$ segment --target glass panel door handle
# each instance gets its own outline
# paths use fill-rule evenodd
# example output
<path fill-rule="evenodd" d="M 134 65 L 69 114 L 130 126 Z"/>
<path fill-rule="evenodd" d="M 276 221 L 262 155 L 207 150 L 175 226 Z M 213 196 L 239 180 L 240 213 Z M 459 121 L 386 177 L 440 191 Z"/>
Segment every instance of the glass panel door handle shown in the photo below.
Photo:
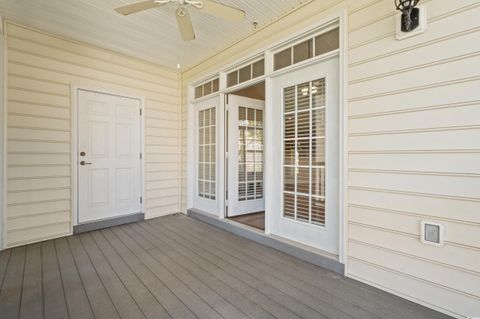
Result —
<path fill-rule="evenodd" d="M 93 164 L 85 161 L 81 161 L 80 164 L 81 165 L 91 165 Z"/>

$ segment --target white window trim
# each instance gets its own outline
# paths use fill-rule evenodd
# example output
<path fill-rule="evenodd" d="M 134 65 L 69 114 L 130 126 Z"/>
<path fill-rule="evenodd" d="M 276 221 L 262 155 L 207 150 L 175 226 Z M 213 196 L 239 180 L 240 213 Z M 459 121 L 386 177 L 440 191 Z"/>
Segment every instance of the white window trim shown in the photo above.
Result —
<path fill-rule="evenodd" d="M 348 250 L 348 242 L 346 238 L 348 223 L 348 116 L 347 108 L 348 102 L 348 57 L 347 53 L 348 43 L 348 10 L 347 6 L 342 6 L 333 13 L 328 14 L 313 25 L 297 31 L 281 40 L 269 44 L 253 52 L 244 58 L 222 66 L 215 71 L 188 84 L 187 107 L 187 209 L 195 208 L 193 202 L 192 176 L 194 176 L 196 163 L 194 161 L 192 146 L 194 142 L 194 132 L 191 124 L 194 120 L 194 88 L 200 83 L 217 76 L 220 77 L 220 86 L 218 94 L 219 106 L 217 110 L 217 119 L 225 114 L 225 95 L 236 90 L 264 81 L 266 86 L 266 92 L 271 88 L 271 77 L 327 59 L 333 55 L 339 55 L 339 94 L 340 132 L 339 136 L 340 144 L 340 161 L 339 166 L 340 170 L 339 191 L 340 210 L 339 215 L 340 225 L 338 233 L 339 241 L 339 261 L 345 264 L 345 269 L 348 269 L 346 254 Z M 326 32 L 338 26 L 340 45 L 339 49 L 292 65 L 273 72 L 273 52 L 298 41 L 300 43 L 310 35 Z M 238 66 L 247 64 L 263 54 L 265 58 L 265 75 L 229 88 L 226 85 L 226 73 Z M 225 212 L 225 162 L 223 156 L 218 163 L 217 185 L 218 218 L 223 219 Z M 265 179 L 264 187 L 265 205 L 265 211 L 269 211 L 268 193 L 273 189 L 266 177 L 272 174 L 267 164 L 264 169 Z M 218 132 L 224 132 L 224 120 L 217 122 L 217 132 L 218 154 L 224 154 L 224 134 L 218 137 Z M 265 233 L 270 235 L 271 219 L 267 212 L 266 218 Z M 268 154 L 268 145 L 273 137 L 264 136 L 265 154 Z M 268 100 L 266 101 L 265 109 L 273 107 Z"/>

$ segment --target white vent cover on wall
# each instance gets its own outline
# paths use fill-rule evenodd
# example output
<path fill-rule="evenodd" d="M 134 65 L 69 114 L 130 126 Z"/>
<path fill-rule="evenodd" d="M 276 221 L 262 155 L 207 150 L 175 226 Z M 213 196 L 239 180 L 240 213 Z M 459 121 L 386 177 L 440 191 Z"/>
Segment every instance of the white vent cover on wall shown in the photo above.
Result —
<path fill-rule="evenodd" d="M 425 5 L 419 5 L 421 6 L 417 6 L 417 7 L 419 11 L 419 24 L 417 28 L 409 32 L 403 32 L 402 29 L 402 14 L 401 12 L 397 14 L 395 18 L 396 28 L 396 36 L 397 40 L 400 40 L 408 38 L 414 36 L 418 35 L 426 31 L 427 27 L 427 9 Z"/>
<path fill-rule="evenodd" d="M 438 246 L 440 247 L 444 245 L 444 226 L 441 224 L 433 222 L 423 221 L 421 223 L 421 240 L 423 243 Z"/>

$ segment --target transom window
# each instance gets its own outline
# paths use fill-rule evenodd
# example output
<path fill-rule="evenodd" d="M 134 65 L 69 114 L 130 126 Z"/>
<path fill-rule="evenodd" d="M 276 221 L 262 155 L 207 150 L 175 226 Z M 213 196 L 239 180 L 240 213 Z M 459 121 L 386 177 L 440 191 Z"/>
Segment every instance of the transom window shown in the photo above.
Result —
<path fill-rule="evenodd" d="M 227 74 L 227 87 L 229 87 L 251 80 L 261 76 L 265 74 L 265 63 L 263 58 L 261 60 L 254 62 L 243 67 L 235 70 Z"/>
<path fill-rule="evenodd" d="M 302 83 L 294 86 L 288 87 L 283 90 L 283 130 L 284 134 L 283 161 L 284 166 L 283 181 L 283 216 L 289 218 L 307 223 L 319 225 L 325 225 L 325 106 L 326 99 L 325 94 L 325 79 L 319 79 L 314 81 Z"/>
<path fill-rule="evenodd" d="M 195 87 L 195 99 L 210 95 L 219 91 L 219 79 L 217 78 L 213 80 L 202 84 Z"/>
<path fill-rule="evenodd" d="M 274 71 L 276 71 L 294 64 L 301 62 L 337 49 L 339 48 L 339 27 L 326 32 L 306 40 L 298 44 L 289 47 L 274 54 Z"/>
<path fill-rule="evenodd" d="M 216 195 L 216 109 L 213 107 L 198 112 L 198 196 L 215 201 Z"/>

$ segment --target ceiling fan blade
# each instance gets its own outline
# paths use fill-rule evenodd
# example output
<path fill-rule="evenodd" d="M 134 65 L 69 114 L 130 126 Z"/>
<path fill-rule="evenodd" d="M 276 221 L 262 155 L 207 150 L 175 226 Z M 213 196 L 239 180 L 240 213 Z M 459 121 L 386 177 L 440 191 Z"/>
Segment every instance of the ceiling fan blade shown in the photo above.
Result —
<path fill-rule="evenodd" d="M 142 1 L 116 8 L 117 9 L 114 10 L 123 15 L 127 15 L 138 12 L 157 7 L 162 6 L 165 4 L 161 4 L 155 3 L 155 0 L 148 0 L 146 1 Z"/>
<path fill-rule="evenodd" d="M 203 6 L 200 10 L 204 12 L 230 21 L 240 21 L 245 18 L 245 12 L 242 10 L 209 0 L 203 0 Z"/>
<path fill-rule="evenodd" d="M 189 13 L 186 8 L 178 8 L 176 11 L 176 17 L 179 29 L 180 29 L 181 34 L 184 41 L 190 41 L 195 39 L 195 36 L 192 24 Z"/>

